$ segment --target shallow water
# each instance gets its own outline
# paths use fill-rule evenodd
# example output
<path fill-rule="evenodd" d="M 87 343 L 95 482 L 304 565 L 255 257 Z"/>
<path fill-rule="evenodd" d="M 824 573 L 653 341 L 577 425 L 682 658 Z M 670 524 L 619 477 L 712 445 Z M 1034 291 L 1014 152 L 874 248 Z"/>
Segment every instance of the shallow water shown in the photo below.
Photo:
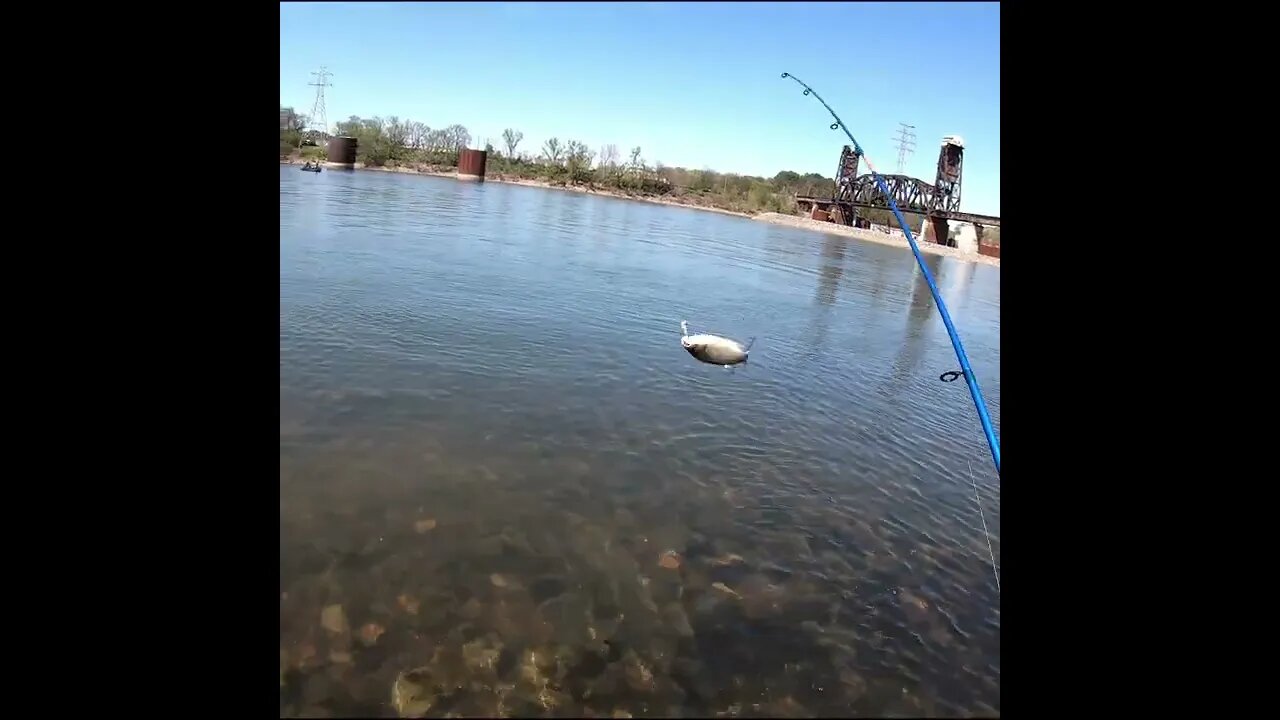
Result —
<path fill-rule="evenodd" d="M 542 189 L 367 172 L 306 173 L 280 167 L 281 715 L 396 715 L 397 710 L 428 715 L 748 716 L 965 715 L 999 713 L 999 599 L 970 479 L 971 464 L 999 560 L 999 487 L 966 386 L 937 380 L 957 363 L 913 256 L 904 250 L 703 212 Z M 929 255 L 930 263 L 999 427 L 999 269 Z M 731 371 L 695 362 L 679 345 L 681 318 L 695 331 L 757 338 L 747 365 Z"/>

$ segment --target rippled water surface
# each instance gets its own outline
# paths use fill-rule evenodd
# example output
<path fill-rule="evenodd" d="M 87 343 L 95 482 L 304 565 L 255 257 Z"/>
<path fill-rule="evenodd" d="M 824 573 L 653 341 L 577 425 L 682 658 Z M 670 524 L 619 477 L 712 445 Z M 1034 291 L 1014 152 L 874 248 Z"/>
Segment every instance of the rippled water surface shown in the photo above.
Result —
<path fill-rule="evenodd" d="M 999 488 L 965 384 L 937 381 L 956 361 L 941 322 L 909 251 L 714 214 L 551 190 L 366 172 L 303 173 L 283 165 L 280 170 L 281 715 L 644 716 L 974 715 L 999 713 L 1000 604 L 969 474 L 971 463 L 999 560 Z M 999 269 L 930 256 L 929 261 L 999 425 Z M 732 371 L 695 362 L 679 345 L 681 318 L 697 330 L 757 339 L 748 364 Z"/>

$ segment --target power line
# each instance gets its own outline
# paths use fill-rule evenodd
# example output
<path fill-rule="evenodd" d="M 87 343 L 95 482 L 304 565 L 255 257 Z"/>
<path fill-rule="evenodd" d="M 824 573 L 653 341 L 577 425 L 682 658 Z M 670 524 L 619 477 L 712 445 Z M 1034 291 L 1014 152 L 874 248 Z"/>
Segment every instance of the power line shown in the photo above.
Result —
<path fill-rule="evenodd" d="M 894 138 L 897 142 L 898 151 L 897 172 L 900 175 L 904 174 L 906 158 L 914 152 L 916 137 L 914 130 L 915 126 L 899 122 L 900 127 L 898 136 Z"/>
<path fill-rule="evenodd" d="M 317 77 L 317 81 L 308 84 L 317 88 L 316 94 L 311 113 L 311 118 L 313 129 L 318 129 L 322 136 L 328 134 L 328 128 L 325 95 L 325 87 L 333 85 L 328 82 L 328 77 L 332 75 L 323 65 L 319 72 L 310 73 Z"/>

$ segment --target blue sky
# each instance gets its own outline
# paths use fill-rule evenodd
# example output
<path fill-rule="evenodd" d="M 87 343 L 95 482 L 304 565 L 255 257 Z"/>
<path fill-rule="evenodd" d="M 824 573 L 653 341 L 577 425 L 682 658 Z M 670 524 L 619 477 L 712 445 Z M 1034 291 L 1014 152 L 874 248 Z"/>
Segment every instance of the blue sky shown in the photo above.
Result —
<path fill-rule="evenodd" d="M 896 172 L 898 122 L 916 125 L 917 151 L 906 161 L 906 174 L 932 181 L 941 136 L 958 133 L 966 142 L 962 210 L 997 215 L 1000 211 L 999 7 L 997 3 L 683 3 L 286 3 L 281 4 L 281 104 L 309 113 L 314 97 L 311 72 L 324 65 L 334 74 L 326 92 L 329 123 L 354 115 L 410 118 L 436 128 L 459 122 L 481 146 L 485 139 L 502 148 L 501 131 L 509 126 L 525 133 L 519 149 L 537 154 L 546 138 L 576 139 L 595 149 L 612 142 L 623 156 L 638 144 L 646 162 L 772 177 L 783 169 L 834 176 L 844 135 L 828 129 L 831 121 L 823 107 L 780 73 L 792 72 L 815 88 L 846 122 L 880 172 Z"/>

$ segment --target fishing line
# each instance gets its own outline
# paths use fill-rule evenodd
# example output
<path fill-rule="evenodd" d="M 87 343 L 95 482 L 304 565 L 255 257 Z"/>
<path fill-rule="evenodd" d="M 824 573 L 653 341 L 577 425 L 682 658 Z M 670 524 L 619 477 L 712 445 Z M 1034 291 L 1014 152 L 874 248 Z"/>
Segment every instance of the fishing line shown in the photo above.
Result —
<path fill-rule="evenodd" d="M 976 482 L 974 478 L 971 463 L 966 459 L 975 494 L 975 498 L 987 543 L 996 584 L 997 590 L 1000 591 L 1000 583 L 998 570 L 993 551 L 990 534 L 983 514 L 982 505 Z"/>
<path fill-rule="evenodd" d="M 857 152 L 866 162 L 882 194 L 886 199 L 907 240 L 929 288 L 947 331 L 960 365 L 960 370 L 947 371 L 940 379 L 947 383 L 961 376 L 965 378 L 991 452 L 997 473 L 1000 474 L 1000 452 L 999 443 L 974 372 L 971 367 L 965 350 L 932 275 L 924 261 L 913 235 L 886 184 L 848 128 L 831 107 L 812 88 L 795 76 L 785 72 L 780 77 L 792 79 L 804 88 L 804 96 L 813 95 L 828 111 L 836 121 L 830 126 L 832 130 L 843 130 Z"/>

